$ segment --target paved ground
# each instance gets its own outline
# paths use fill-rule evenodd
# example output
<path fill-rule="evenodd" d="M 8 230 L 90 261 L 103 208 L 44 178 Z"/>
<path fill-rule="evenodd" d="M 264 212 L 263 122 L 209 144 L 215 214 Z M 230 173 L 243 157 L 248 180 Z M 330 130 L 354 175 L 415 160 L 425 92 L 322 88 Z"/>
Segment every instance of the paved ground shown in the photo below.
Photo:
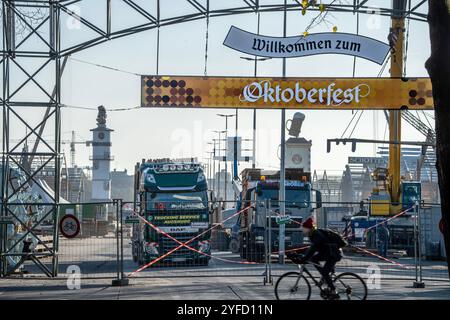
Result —
<path fill-rule="evenodd" d="M 269 285 L 264 286 L 260 278 L 238 278 L 215 277 L 211 278 L 182 278 L 160 279 L 132 279 L 130 285 L 125 287 L 111 287 L 111 280 L 81 280 L 81 290 L 68 290 L 66 280 L 59 280 L 1 279 L 0 284 L 0 299 L 52 299 L 56 300 L 89 299 L 96 300 L 109 299 L 140 299 L 163 300 L 184 300 L 188 299 L 201 300 L 211 299 L 218 300 L 228 299 L 233 300 L 274 300 L 273 286 Z M 411 281 L 382 281 L 380 289 L 370 289 L 368 300 L 399 300 L 410 299 L 414 300 L 431 299 L 450 299 L 450 284 L 441 282 L 427 282 L 425 289 L 413 289 Z M 319 299 L 316 289 L 311 298 Z"/>
<path fill-rule="evenodd" d="M 69 266 L 75 265 L 79 267 L 84 277 L 113 277 L 117 269 L 116 239 L 111 233 L 108 237 L 100 238 L 80 238 L 70 240 L 61 238 L 59 252 L 59 274 L 65 274 Z M 205 267 L 159 268 L 149 268 L 140 273 L 139 276 L 154 277 L 167 277 L 183 275 L 202 276 L 260 276 L 266 269 L 265 264 L 245 264 L 239 256 L 230 252 L 214 252 L 212 256 L 216 258 L 211 259 L 209 265 Z M 383 277 L 398 278 L 415 278 L 414 259 L 407 257 L 391 258 L 392 262 L 387 262 L 372 256 L 358 254 L 349 256 L 339 262 L 340 272 L 348 271 L 355 272 L 363 276 L 377 268 Z M 448 279 L 447 267 L 444 261 L 423 261 L 423 278 L 436 280 Z M 124 239 L 124 270 L 126 274 L 134 272 L 138 267 L 136 263 L 132 261 L 130 239 Z M 272 266 L 273 274 L 277 275 L 292 269 L 292 265 L 278 266 L 275 255 Z M 39 269 L 28 261 L 26 270 L 32 274 L 39 273 Z M 48 264 L 52 261 L 48 260 Z"/>
<path fill-rule="evenodd" d="M 273 286 L 263 284 L 263 275 L 267 267 L 263 264 L 254 265 L 242 263 L 239 255 L 228 252 L 213 252 L 214 257 L 206 267 L 180 267 L 149 268 L 135 275 L 130 281 L 130 286 L 120 288 L 111 286 L 111 280 L 91 279 L 101 277 L 114 277 L 117 269 L 116 258 L 116 238 L 112 237 L 65 240 L 61 240 L 59 260 L 60 265 L 59 280 L 36 279 L 32 277 L 38 274 L 38 268 L 27 262 L 26 270 L 31 273 L 24 278 L 0 279 L 0 299 L 161 299 L 165 300 L 174 299 L 180 300 L 187 299 L 274 299 Z M 377 269 L 381 275 L 380 288 L 370 290 L 368 299 L 450 299 L 450 281 L 434 281 L 448 279 L 445 263 L 440 261 L 424 261 L 423 266 L 423 275 L 426 280 L 426 289 L 412 289 L 413 279 L 415 275 L 414 260 L 410 258 L 392 258 L 393 263 L 383 261 L 371 256 L 355 255 L 347 257 L 339 263 L 338 272 L 352 271 L 366 279 Z M 72 265 L 78 266 L 82 274 L 80 290 L 69 290 L 67 286 L 66 269 Z M 124 241 L 124 271 L 127 276 L 139 267 L 131 260 L 131 251 L 127 241 Z M 274 278 L 289 270 L 295 270 L 296 266 L 291 263 L 280 267 L 273 258 L 272 271 Z M 317 290 L 314 290 L 312 299 L 318 299 Z M 405 280 L 387 280 L 389 279 L 401 279 Z"/>

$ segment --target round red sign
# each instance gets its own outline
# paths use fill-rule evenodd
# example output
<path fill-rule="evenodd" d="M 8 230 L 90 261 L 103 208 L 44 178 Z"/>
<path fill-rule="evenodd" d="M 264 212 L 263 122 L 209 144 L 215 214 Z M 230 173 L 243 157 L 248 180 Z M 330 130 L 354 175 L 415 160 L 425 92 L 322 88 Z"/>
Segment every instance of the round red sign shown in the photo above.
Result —
<path fill-rule="evenodd" d="M 80 225 L 79 221 L 76 216 L 75 216 L 71 214 L 66 214 L 61 220 L 59 226 L 61 234 L 65 237 L 71 239 L 69 238 L 74 238 L 79 234 L 80 230 Z"/>

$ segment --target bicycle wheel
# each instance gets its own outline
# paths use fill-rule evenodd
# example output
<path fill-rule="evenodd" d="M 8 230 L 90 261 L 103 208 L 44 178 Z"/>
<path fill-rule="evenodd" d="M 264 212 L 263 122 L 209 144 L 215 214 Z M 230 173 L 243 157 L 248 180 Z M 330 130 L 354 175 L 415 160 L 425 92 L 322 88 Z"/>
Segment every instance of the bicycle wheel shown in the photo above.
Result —
<path fill-rule="evenodd" d="M 275 287 L 275 295 L 277 300 L 309 300 L 311 295 L 311 287 L 307 279 L 302 275 L 298 272 L 288 272 L 281 276 L 277 281 Z"/>
<path fill-rule="evenodd" d="M 355 300 L 366 300 L 367 296 L 367 287 L 365 281 L 359 276 L 353 273 L 342 273 L 337 276 L 334 280 L 334 284 L 336 288 L 336 290 L 340 297 L 340 299 Z"/>

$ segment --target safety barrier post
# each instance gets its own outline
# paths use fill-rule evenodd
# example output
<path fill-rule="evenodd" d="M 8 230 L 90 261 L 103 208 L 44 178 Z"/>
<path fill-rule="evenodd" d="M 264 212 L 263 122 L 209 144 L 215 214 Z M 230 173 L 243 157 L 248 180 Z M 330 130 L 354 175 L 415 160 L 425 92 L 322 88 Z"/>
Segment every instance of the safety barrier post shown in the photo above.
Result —
<path fill-rule="evenodd" d="M 273 286 L 272 269 L 271 263 L 272 261 L 271 255 L 272 253 L 272 229 L 271 206 L 271 200 L 267 198 L 266 203 L 266 211 L 268 214 L 268 265 L 268 283 L 272 284 Z"/>
<path fill-rule="evenodd" d="M 58 276 L 59 256 L 59 230 L 60 212 L 60 205 L 56 204 L 54 208 L 53 217 L 54 225 L 52 237 L 53 237 L 53 250 L 55 254 L 52 260 L 52 274 L 53 278 Z"/>
<path fill-rule="evenodd" d="M 268 282 L 268 236 L 267 225 L 268 227 L 267 220 L 267 207 L 265 201 L 264 203 L 264 258 L 265 268 L 263 284 L 266 285 Z M 259 206 L 260 202 L 258 200 L 256 203 L 256 206 Z"/>
<path fill-rule="evenodd" d="M 265 260 L 265 264 L 264 281 L 264 285 L 273 283 L 271 273 L 269 270 L 269 261 L 271 258 L 271 254 L 269 250 L 269 229 L 268 225 L 270 225 L 270 220 L 268 224 L 268 218 L 271 216 L 267 214 L 269 213 L 270 214 L 268 207 L 268 201 L 267 199 L 261 204 L 262 203 L 257 203 L 257 205 L 261 205 L 260 204 L 264 206 L 264 213 L 265 217 L 264 222 L 264 240 Z"/>
<path fill-rule="evenodd" d="M 3 203 L 0 203 L 1 208 L 0 213 L 0 220 L 1 218 L 0 225 L 0 277 L 5 277 L 7 272 L 7 269 L 6 258 L 3 254 L 7 247 L 6 243 L 7 225 L 4 223 L 3 218 L 4 220 L 7 214 L 5 205 Z"/>
<path fill-rule="evenodd" d="M 122 219 L 123 217 L 122 199 L 114 199 L 113 202 L 116 208 L 116 246 L 117 252 L 116 250 L 117 256 L 117 277 L 112 282 L 112 286 L 126 286 L 129 284 L 129 280 L 125 278 L 123 268 L 123 228 Z"/>
<path fill-rule="evenodd" d="M 416 201 L 414 208 L 415 217 L 414 222 L 414 246 L 415 268 L 415 281 L 413 284 L 413 288 L 425 288 L 425 284 L 422 279 L 422 269 L 421 256 L 422 252 L 421 247 L 421 234 L 420 230 L 421 226 L 420 219 L 420 207 L 418 202 Z"/>

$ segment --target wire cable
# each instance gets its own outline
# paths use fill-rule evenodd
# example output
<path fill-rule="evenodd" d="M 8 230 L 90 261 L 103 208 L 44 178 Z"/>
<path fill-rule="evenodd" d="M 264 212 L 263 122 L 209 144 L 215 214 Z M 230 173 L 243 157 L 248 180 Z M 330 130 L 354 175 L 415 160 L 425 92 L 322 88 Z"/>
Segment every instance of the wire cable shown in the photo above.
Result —
<path fill-rule="evenodd" d="M 357 110 L 353 115 L 351 119 L 343 133 L 342 132 L 341 139 L 342 139 L 352 123 L 357 114 L 358 114 L 359 110 Z"/>
<path fill-rule="evenodd" d="M 105 69 L 118 72 L 127 74 L 141 77 L 142 75 L 137 73 L 128 71 L 121 69 L 100 64 L 95 63 L 79 59 L 71 57 L 69 57 L 70 60 L 85 64 L 94 66 Z"/>
<path fill-rule="evenodd" d="M 342 132 L 341 139 L 342 139 L 349 128 L 353 122 L 356 116 L 360 110 L 357 110 L 357 112 L 353 113 L 353 115 L 346 128 L 343 133 Z M 390 57 L 388 57 L 384 62 L 377 76 L 378 78 L 381 77 L 386 67 L 390 60 Z M 364 110 L 361 110 L 361 115 L 360 113 L 359 119 L 360 119 Z M 352 131 L 352 133 L 354 132 L 355 128 L 355 126 Z M 356 124 L 358 124 L 359 120 L 358 120 Z"/>
<path fill-rule="evenodd" d="M 429 122 L 427 115 L 424 110 L 421 110 L 424 115 L 425 119 L 427 122 L 429 126 L 429 128 L 433 128 L 435 126 L 431 126 L 433 125 Z M 434 118 L 433 119 L 434 121 Z"/>
<path fill-rule="evenodd" d="M 404 63 L 403 76 L 406 77 L 407 71 L 408 49 L 409 47 L 410 23 L 410 15 L 408 15 L 407 18 L 407 22 L 406 39 L 405 50 L 404 59 Z M 411 0 L 409 0 L 409 5 L 408 12 L 411 12 Z"/>
<path fill-rule="evenodd" d="M 98 108 L 96 107 L 86 107 L 70 105 L 62 104 L 61 106 L 62 108 L 75 109 L 90 111 L 98 111 Z M 128 111 L 137 109 L 141 109 L 141 107 L 140 106 L 137 106 L 133 107 L 115 108 L 106 108 L 106 111 L 111 112 Z"/>
<path fill-rule="evenodd" d="M 362 111 L 360 114 L 360 115 L 357 121 L 356 120 L 355 126 L 354 126 L 352 131 L 351 132 L 349 136 L 349 138 L 351 138 L 356 128 L 359 123 L 360 120 L 364 112 Z"/>

